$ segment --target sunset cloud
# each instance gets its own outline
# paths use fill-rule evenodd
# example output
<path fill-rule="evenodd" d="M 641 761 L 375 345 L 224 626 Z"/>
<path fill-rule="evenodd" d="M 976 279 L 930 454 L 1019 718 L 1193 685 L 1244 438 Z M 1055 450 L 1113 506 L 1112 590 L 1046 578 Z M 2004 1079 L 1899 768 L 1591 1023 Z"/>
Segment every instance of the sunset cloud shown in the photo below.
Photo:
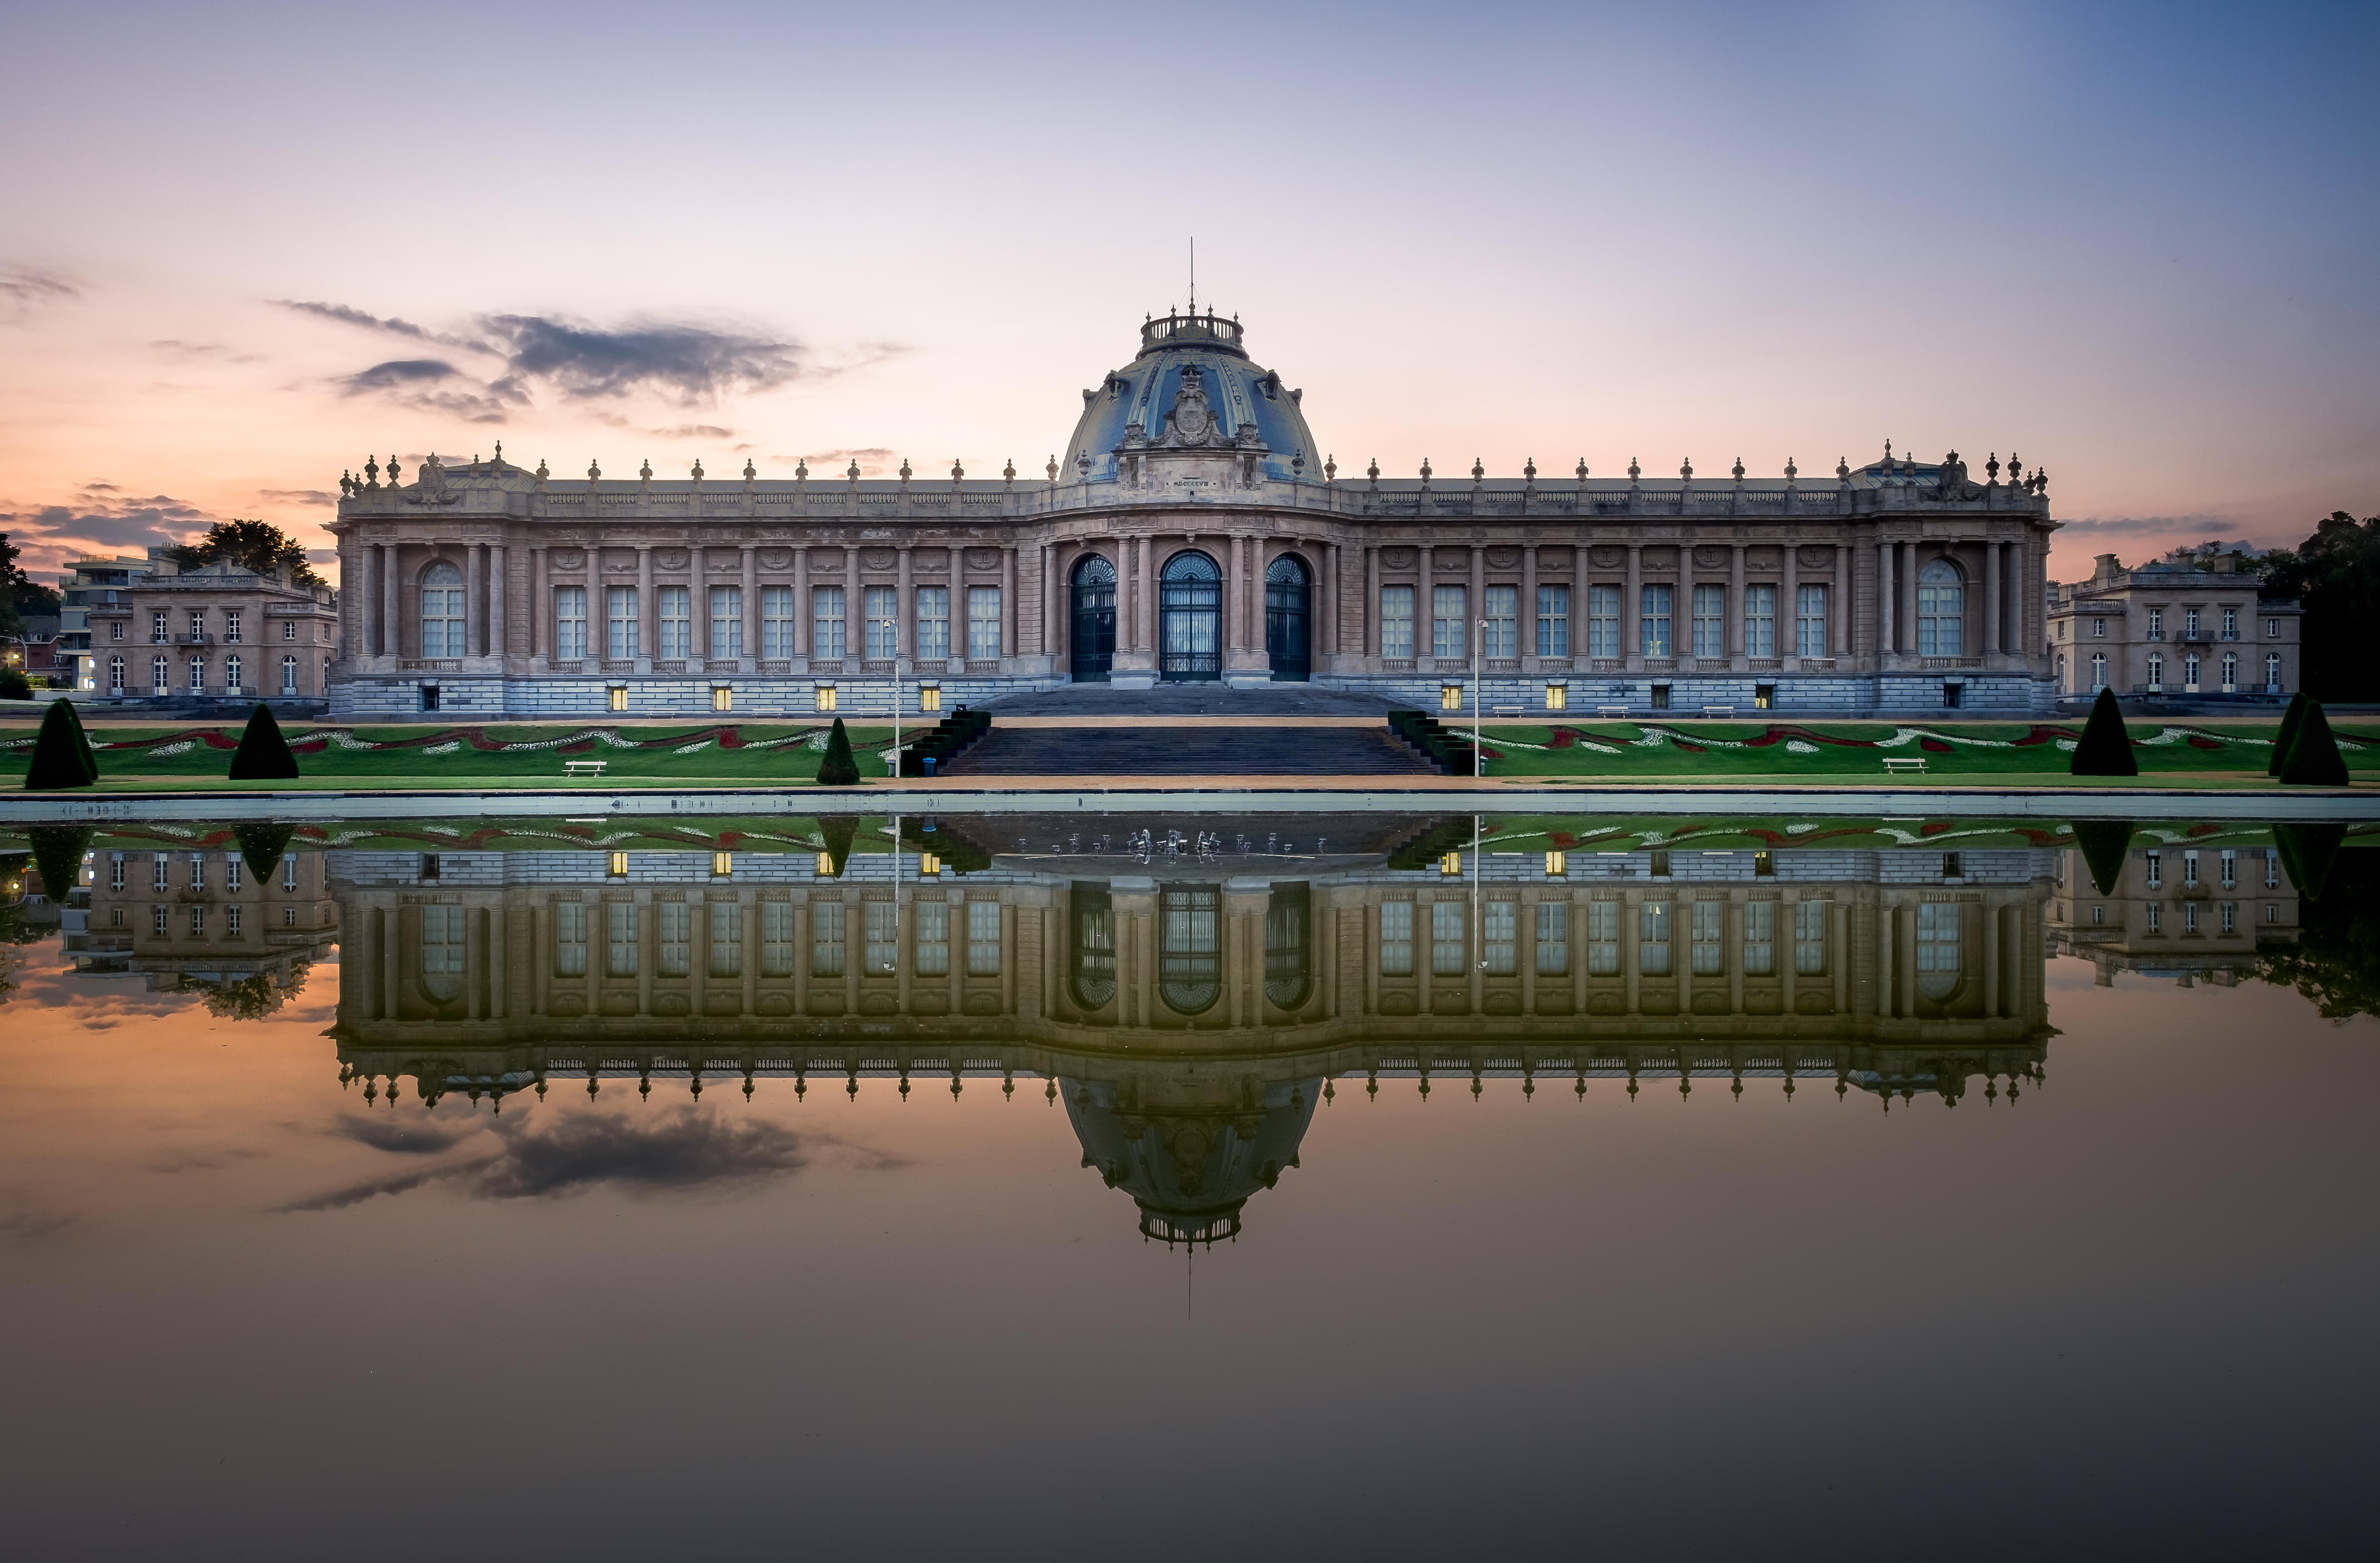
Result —
<path fill-rule="evenodd" d="M 26 266 L 0 266 L 0 323 L 22 324 L 48 307 L 79 299 L 81 291 L 56 274 Z"/>

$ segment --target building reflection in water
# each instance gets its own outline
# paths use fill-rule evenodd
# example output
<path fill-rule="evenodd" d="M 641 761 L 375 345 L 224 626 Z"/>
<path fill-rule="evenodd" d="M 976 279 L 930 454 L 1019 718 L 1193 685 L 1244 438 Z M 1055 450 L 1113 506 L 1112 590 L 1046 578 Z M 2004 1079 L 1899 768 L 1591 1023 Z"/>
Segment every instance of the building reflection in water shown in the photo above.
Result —
<path fill-rule="evenodd" d="M 91 971 L 219 971 L 224 936 L 343 942 L 336 1040 L 342 1072 L 371 1100 L 504 1097 L 572 1084 L 754 1092 L 764 1079 L 854 1094 L 877 1076 L 900 1092 L 1034 1078 L 1068 1113 L 1087 1167 L 1136 1201 L 1143 1232 L 1171 1243 L 1234 1236 L 1247 1198 L 1293 1169 L 1314 1110 L 1342 1089 L 1483 1092 L 1492 1080 L 1585 1095 L 1589 1080 L 1741 1095 L 1751 1082 L 1878 1098 L 2012 1097 L 2041 1075 L 2048 1036 L 2044 961 L 2056 949 L 2143 969 L 2232 972 L 2295 927 L 2295 898 L 2264 852 L 2133 851 L 2116 894 L 2098 897 L 2076 853 L 2047 850 L 1517 851 L 1472 851 L 1468 822 L 1342 821 L 1301 853 L 1230 831 L 1081 839 L 1080 821 L 885 826 L 835 874 L 827 854 L 651 851 L 333 852 L 292 856 L 279 885 L 226 885 L 192 854 L 97 853 L 80 963 Z"/>

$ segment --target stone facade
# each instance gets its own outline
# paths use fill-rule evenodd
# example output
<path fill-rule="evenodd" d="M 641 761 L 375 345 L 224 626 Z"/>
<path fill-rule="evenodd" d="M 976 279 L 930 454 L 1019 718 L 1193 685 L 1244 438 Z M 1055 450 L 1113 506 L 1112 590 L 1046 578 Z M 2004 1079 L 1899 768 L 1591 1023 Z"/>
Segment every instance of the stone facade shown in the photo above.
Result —
<path fill-rule="evenodd" d="M 84 607 L 91 646 L 88 665 L 98 694 L 103 697 L 322 697 L 339 656 L 341 618 L 335 590 L 325 586 L 299 584 L 223 562 L 186 573 L 159 558 L 152 573 L 134 575 L 115 589 L 88 592 Z"/>
<path fill-rule="evenodd" d="M 1037 477 L 921 479 L 905 463 L 896 480 L 813 475 L 656 478 L 567 479 L 498 460 L 365 469 L 338 507 L 344 657 L 333 672 L 333 715 L 355 720 L 439 710 L 489 719 L 817 710 L 881 711 L 934 689 L 946 705 L 1087 679 L 1142 688 L 1166 679 L 1309 680 L 1434 707 L 1447 684 L 1478 682 L 1482 703 L 1541 709 L 1765 708 L 1817 714 L 1960 707 L 2029 713 L 2052 698 L 2044 610 L 2050 520 L 2044 479 L 1990 460 L 1979 483 L 1954 454 L 1932 465 L 1891 457 L 1818 479 L 1698 475 L 1612 477 L 1466 474 L 1342 477 L 1305 430 L 1300 394 L 1247 360 L 1238 322 L 1208 314 L 1149 321 L 1135 360 L 1088 391 L 1074 442 Z"/>
<path fill-rule="evenodd" d="M 2089 698 L 2105 686 L 2122 696 L 2198 699 L 2279 697 L 2300 689 L 2301 607 L 2296 600 L 2261 597 L 2258 577 L 2238 570 L 2236 555 L 2214 554 L 2207 568 L 2179 561 L 2158 562 L 2126 571 L 2113 554 L 2102 554 L 2089 580 L 2054 588 L 2049 610 L 2051 670 L 2060 697 Z"/>

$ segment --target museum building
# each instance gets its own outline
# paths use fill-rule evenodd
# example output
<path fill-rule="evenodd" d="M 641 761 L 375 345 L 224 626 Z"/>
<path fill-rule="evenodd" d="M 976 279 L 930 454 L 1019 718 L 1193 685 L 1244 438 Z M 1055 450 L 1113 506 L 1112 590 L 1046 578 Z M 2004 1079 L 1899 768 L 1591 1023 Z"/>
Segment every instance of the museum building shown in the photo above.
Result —
<path fill-rule="evenodd" d="M 1208 312 L 1148 319 L 1135 359 L 1087 391 L 1067 451 L 1035 476 L 942 477 L 820 475 L 690 476 L 562 479 L 497 459 L 363 466 L 339 502 L 341 648 L 329 685 L 334 718 L 357 721 L 438 710 L 489 720 L 777 712 L 930 710 L 1081 681 L 1138 689 L 1173 681 L 1309 681 L 1431 708 L 1459 702 L 1540 709 L 1758 708 L 1828 714 L 1971 708 L 2014 713 L 2046 709 L 2055 697 L 2044 618 L 2050 520 L 2044 475 L 1990 459 L 1979 482 L 1954 453 L 1937 464 L 1893 456 L 1813 479 L 1788 461 L 1781 478 L 1696 475 L 1591 474 L 1489 478 L 1476 460 L 1465 474 L 1342 473 L 1309 432 L 1299 391 L 1248 358 L 1239 321 Z"/>

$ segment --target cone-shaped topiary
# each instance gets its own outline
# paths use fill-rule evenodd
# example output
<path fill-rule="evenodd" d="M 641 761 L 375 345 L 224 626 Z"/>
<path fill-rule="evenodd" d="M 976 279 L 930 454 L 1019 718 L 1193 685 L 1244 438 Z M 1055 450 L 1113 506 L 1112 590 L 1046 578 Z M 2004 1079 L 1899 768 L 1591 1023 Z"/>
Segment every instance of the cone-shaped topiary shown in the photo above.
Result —
<path fill-rule="evenodd" d="M 2134 827 L 2131 821 L 2077 820 L 2070 827 L 2093 882 L 2101 896 L 2113 894 L 2121 873 Z"/>
<path fill-rule="evenodd" d="M 832 786 L 851 786 L 858 783 L 860 777 L 843 719 L 836 717 L 830 733 L 827 747 L 817 775 L 819 784 Z"/>
<path fill-rule="evenodd" d="M 2139 769 L 2113 689 L 2103 688 L 2095 703 L 2083 733 L 2070 758 L 2070 774 L 2081 776 L 2136 776 Z"/>
<path fill-rule="evenodd" d="M 243 861 L 254 880 L 261 886 L 270 880 L 297 829 L 293 824 L 256 822 L 236 826 L 234 832 Z"/>
<path fill-rule="evenodd" d="M 237 781 L 286 780 L 299 777 L 298 765 L 269 708 L 262 701 L 255 705 L 230 765 L 227 779 Z"/>
<path fill-rule="evenodd" d="M 2311 699 L 2283 762 L 2278 780 L 2286 784 L 2345 787 L 2350 783 L 2347 769 L 2321 704 Z"/>
<path fill-rule="evenodd" d="M 63 904 L 78 880 L 83 859 L 95 834 L 91 827 L 54 825 L 29 827 L 28 835 L 35 866 L 41 873 L 44 893 L 50 901 Z"/>
<path fill-rule="evenodd" d="M 2286 710 L 2268 761 L 2267 775 L 2279 777 L 2290 746 L 2302 721 L 2310 699 L 2301 689 L 2293 696 Z"/>
<path fill-rule="evenodd" d="M 844 872 L 856 839 L 858 822 L 855 817 L 845 816 L 820 817 L 819 823 L 832 877 L 840 878 Z"/>
<path fill-rule="evenodd" d="M 24 784 L 26 790 L 53 790 L 91 785 L 99 778 L 99 767 L 71 700 L 60 699 L 51 702 L 41 725 Z"/>
<path fill-rule="evenodd" d="M 2306 823 L 2286 822 L 2275 825 L 2276 845 L 2291 886 L 2309 903 L 2320 901 L 2347 830 L 2343 823 Z"/>

